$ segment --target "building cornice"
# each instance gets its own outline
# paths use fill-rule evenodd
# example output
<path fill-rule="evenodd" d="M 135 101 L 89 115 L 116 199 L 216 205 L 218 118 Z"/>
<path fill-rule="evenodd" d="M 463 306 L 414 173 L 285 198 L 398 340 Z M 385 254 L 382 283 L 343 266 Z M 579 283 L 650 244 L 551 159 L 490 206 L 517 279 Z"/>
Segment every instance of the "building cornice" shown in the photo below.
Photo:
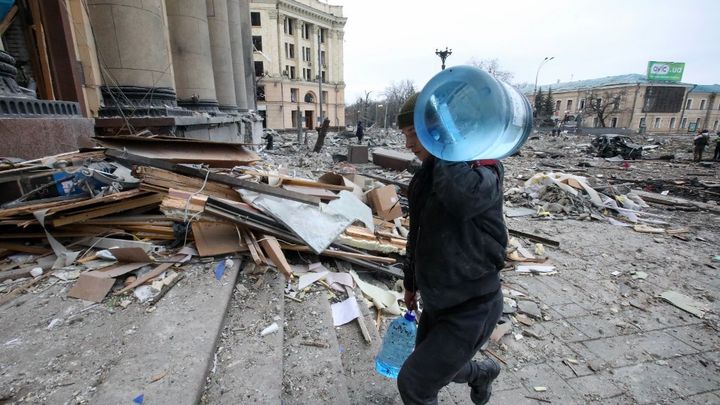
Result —
<path fill-rule="evenodd" d="M 325 23 L 336 29 L 338 25 L 341 29 L 345 24 L 347 20 L 347 17 L 338 16 L 320 11 L 309 6 L 292 0 L 278 0 L 278 6 L 281 11 L 291 12 L 302 16 L 309 17 L 309 19 Z"/>

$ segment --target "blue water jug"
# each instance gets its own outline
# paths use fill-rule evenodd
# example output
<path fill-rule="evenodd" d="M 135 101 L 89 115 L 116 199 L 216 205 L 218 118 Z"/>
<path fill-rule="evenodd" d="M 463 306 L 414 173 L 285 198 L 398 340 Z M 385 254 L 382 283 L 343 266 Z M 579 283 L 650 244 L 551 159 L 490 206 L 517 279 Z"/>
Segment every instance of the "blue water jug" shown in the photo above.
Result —
<path fill-rule="evenodd" d="M 415 316 L 412 311 L 408 311 L 402 316 L 395 319 L 390 325 L 385 335 L 381 349 L 375 359 L 376 369 L 377 372 L 387 377 L 396 379 L 402 366 L 414 349 L 417 330 L 415 322 Z"/>
<path fill-rule="evenodd" d="M 414 109 L 414 124 L 416 132 L 421 143 L 429 153 L 441 159 L 451 161 L 468 161 L 482 159 L 500 159 L 511 155 L 520 148 L 527 139 L 532 128 L 532 110 L 528 99 L 511 86 L 495 78 L 483 70 L 469 66 L 459 66 L 446 69 L 433 77 L 425 86 L 419 95 Z"/>

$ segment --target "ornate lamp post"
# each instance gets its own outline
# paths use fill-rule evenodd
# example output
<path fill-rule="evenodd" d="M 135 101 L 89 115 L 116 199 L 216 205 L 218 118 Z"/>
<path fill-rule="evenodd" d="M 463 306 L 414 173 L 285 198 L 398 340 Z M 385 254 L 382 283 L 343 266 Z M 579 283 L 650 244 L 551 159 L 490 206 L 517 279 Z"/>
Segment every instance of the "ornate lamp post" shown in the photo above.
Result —
<path fill-rule="evenodd" d="M 439 56 L 441 58 L 442 64 L 441 70 L 445 70 L 445 62 L 448 57 L 452 54 L 452 49 L 448 49 L 446 46 L 445 50 L 439 50 L 436 48 L 435 54 Z"/>
<path fill-rule="evenodd" d="M 537 91 L 537 84 L 538 80 L 539 72 L 542 66 L 547 62 L 554 59 L 554 57 L 545 57 L 541 63 L 540 64 L 537 70 L 536 75 L 535 83 L 534 88 L 533 95 L 534 97 Z"/>

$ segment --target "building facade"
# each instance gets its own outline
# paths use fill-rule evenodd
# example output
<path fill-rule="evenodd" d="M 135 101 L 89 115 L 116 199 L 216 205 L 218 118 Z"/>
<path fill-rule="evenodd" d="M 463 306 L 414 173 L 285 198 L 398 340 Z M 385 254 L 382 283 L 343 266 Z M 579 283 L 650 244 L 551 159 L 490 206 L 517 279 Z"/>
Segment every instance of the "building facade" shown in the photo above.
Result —
<path fill-rule="evenodd" d="M 250 4 L 251 25 L 252 29 L 254 71 L 257 91 L 256 95 L 258 112 L 264 117 L 264 127 L 278 130 L 293 129 L 299 125 L 307 129 L 312 129 L 318 126 L 326 116 L 330 120 L 331 127 L 345 127 L 344 107 L 343 46 L 344 26 L 347 19 L 342 16 L 342 6 L 334 6 L 315 0 L 253 0 Z"/>
<path fill-rule="evenodd" d="M 597 79 L 577 81 L 538 86 L 545 96 L 551 89 L 554 103 L 554 118 L 561 120 L 567 117 L 576 121 L 579 127 L 588 128 L 604 127 L 617 128 L 638 132 L 669 133 L 681 133 L 694 132 L 698 129 L 707 129 L 711 131 L 720 131 L 720 85 L 699 85 L 676 82 L 650 82 L 642 74 L 628 74 Z M 532 88 L 521 89 L 531 101 L 535 98 Z"/>

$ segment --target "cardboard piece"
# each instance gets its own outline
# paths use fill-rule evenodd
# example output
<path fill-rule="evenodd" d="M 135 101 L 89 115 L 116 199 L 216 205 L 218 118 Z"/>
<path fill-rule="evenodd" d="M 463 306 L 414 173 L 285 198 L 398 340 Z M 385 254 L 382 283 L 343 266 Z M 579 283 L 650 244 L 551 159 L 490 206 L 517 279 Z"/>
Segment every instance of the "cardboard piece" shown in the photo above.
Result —
<path fill-rule="evenodd" d="M 110 278 L 95 271 L 87 272 L 81 274 L 78 280 L 73 286 L 68 293 L 69 297 L 77 298 L 89 301 L 97 302 L 101 302 L 111 289 L 115 282 L 115 278 Z"/>
<path fill-rule="evenodd" d="M 348 148 L 347 161 L 350 163 L 360 163 L 360 164 L 369 162 L 369 151 L 368 146 L 364 145 L 349 145 Z"/>
<path fill-rule="evenodd" d="M 354 173 L 349 173 L 351 174 L 343 174 L 343 177 L 350 181 L 362 189 L 364 189 L 367 183 L 368 179 L 368 178 L 362 175 Z"/>
<path fill-rule="evenodd" d="M 327 172 L 317 180 L 320 183 L 343 186 L 352 188 L 352 193 L 356 195 L 360 200 L 366 203 L 365 195 L 364 195 L 362 187 L 355 183 L 345 176 L 331 172 Z"/>
<path fill-rule="evenodd" d="M 385 221 L 391 221 L 402 216 L 402 211 L 396 191 L 395 186 L 390 185 L 378 188 L 369 191 L 367 195 L 369 201 L 375 213 Z"/>
<path fill-rule="evenodd" d="M 316 187 L 310 187 L 306 186 L 285 184 L 282 187 L 287 190 L 295 192 L 318 197 L 322 200 L 333 200 L 339 198 L 335 193 L 329 190 L 324 189 Z"/>
<path fill-rule="evenodd" d="M 114 248 L 108 249 L 116 259 L 116 260 L 120 262 L 135 263 L 140 263 L 138 262 L 147 263 L 153 261 L 142 247 L 123 247 L 121 248 Z"/>
<path fill-rule="evenodd" d="M 113 278 L 123 275 L 147 265 L 151 264 L 151 262 L 135 262 L 131 263 L 126 263 L 110 266 L 99 270 L 93 272 L 98 273 L 98 277 Z"/>
<path fill-rule="evenodd" d="M 241 239 L 238 230 L 234 224 L 219 222 L 192 222 L 192 230 L 196 246 L 199 256 L 204 257 L 231 253 L 248 250 L 247 246 Z"/>

